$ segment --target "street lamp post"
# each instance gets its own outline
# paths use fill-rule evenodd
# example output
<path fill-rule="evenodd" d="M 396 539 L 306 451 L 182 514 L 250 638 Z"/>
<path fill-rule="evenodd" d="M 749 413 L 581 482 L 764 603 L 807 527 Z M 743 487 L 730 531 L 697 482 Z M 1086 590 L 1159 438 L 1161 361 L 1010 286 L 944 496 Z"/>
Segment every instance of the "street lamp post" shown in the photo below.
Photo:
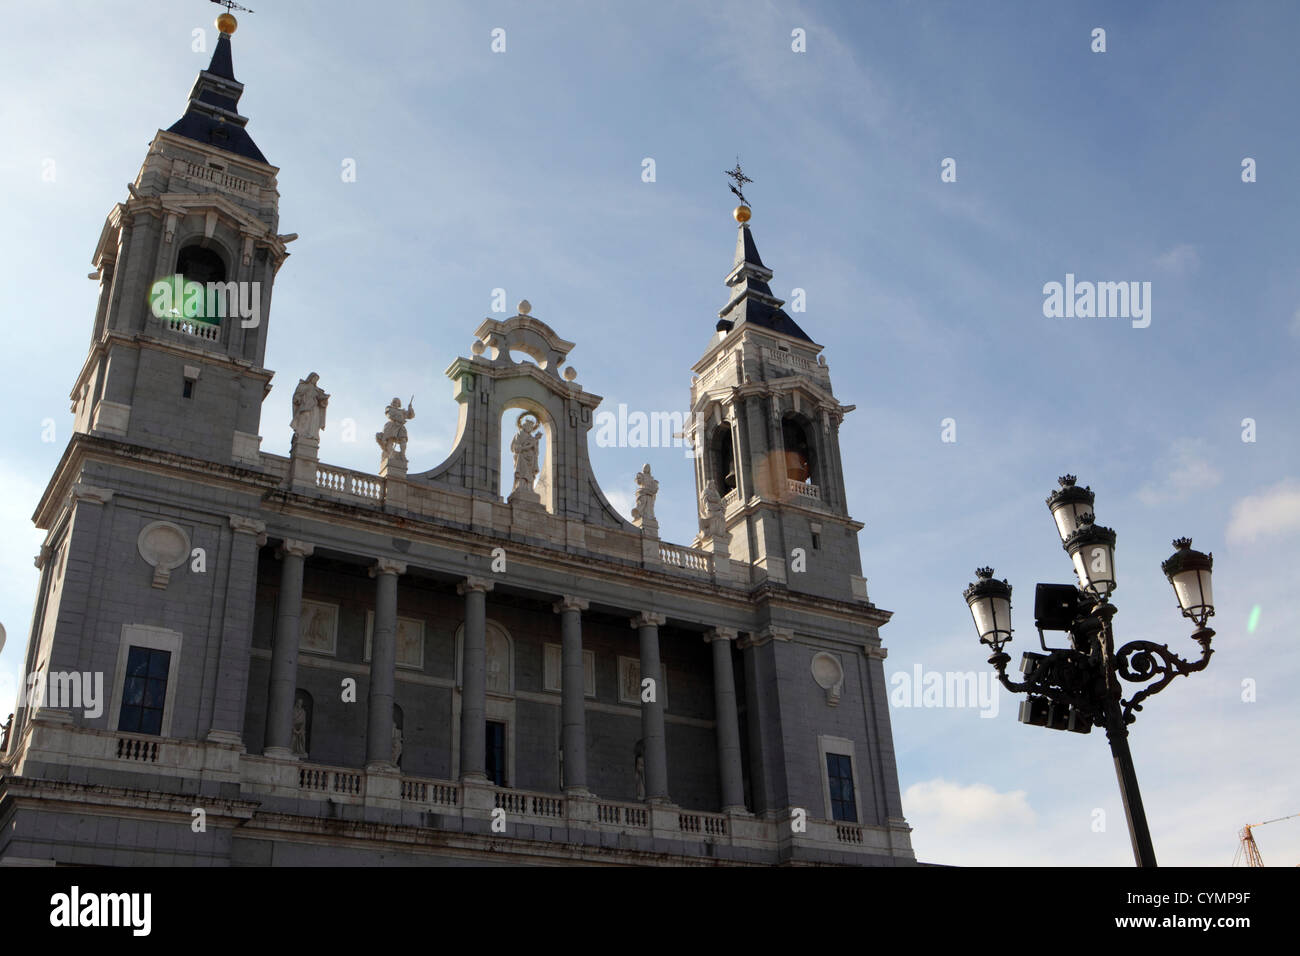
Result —
<path fill-rule="evenodd" d="M 1022 681 L 1012 680 L 1005 671 L 1012 658 L 1002 650 L 1011 639 L 1011 584 L 995 579 L 992 567 L 977 569 L 977 580 L 963 592 L 981 640 L 994 650 L 989 660 L 1002 684 L 1013 693 L 1028 695 L 1019 708 L 1021 722 L 1087 734 L 1095 726 L 1104 728 L 1111 748 L 1136 862 L 1140 867 L 1157 865 L 1129 747 L 1127 726 L 1135 720 L 1143 700 L 1167 686 L 1175 677 L 1203 670 L 1209 662 L 1213 632 L 1206 623 L 1214 611 L 1211 582 L 1213 556 L 1192 550 L 1189 537 L 1174 540 L 1175 554 L 1161 565 L 1173 588 L 1183 615 L 1197 625 L 1192 637 L 1202 647 L 1199 661 L 1187 662 L 1164 645 L 1138 640 L 1115 649 L 1112 621 L 1117 609 L 1109 600 L 1117 585 L 1114 562 L 1116 532 L 1095 524 L 1092 490 L 1078 487 L 1074 475 L 1059 478 L 1060 487 L 1047 500 L 1065 549 L 1074 565 L 1079 585 L 1037 584 L 1035 600 L 1035 621 L 1044 653 L 1024 652 L 1021 663 Z M 1070 634 L 1070 648 L 1048 648 L 1043 635 L 1044 630 L 1060 630 Z M 1121 681 L 1143 685 L 1127 698 Z"/>

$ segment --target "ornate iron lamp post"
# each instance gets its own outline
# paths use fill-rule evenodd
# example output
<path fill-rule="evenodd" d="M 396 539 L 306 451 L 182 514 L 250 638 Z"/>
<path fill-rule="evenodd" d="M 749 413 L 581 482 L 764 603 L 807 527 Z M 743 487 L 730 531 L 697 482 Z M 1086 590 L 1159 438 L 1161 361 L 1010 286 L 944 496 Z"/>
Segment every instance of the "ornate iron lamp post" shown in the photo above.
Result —
<path fill-rule="evenodd" d="M 1112 751 L 1135 858 L 1139 866 L 1157 866 L 1129 747 L 1127 725 L 1134 721 L 1144 699 L 1166 687 L 1175 677 L 1203 670 L 1209 662 L 1214 631 L 1205 625 L 1214 612 L 1211 583 L 1212 555 L 1192 550 L 1189 537 L 1174 540 L 1175 554 L 1161 565 L 1174 590 L 1183 615 L 1197 624 L 1192 637 L 1202 647 L 1199 661 L 1187 662 L 1162 644 L 1138 640 L 1115 649 L 1112 621 L 1117 609 L 1109 600 L 1117 585 L 1114 567 L 1115 531 L 1094 524 L 1092 490 L 1077 487 L 1074 475 L 1059 478 L 1060 487 L 1047 500 L 1065 549 L 1074 565 L 1079 585 L 1036 585 L 1035 620 L 1044 653 L 1024 652 L 1021 663 L 1022 681 L 1012 680 L 1005 671 L 1012 658 L 1002 650 L 1011 639 L 1011 584 L 995 579 L 992 567 L 977 569 L 977 580 L 963 592 L 981 641 L 994 649 L 989 661 L 1002 684 L 1013 693 L 1028 695 L 1019 710 L 1021 722 L 1087 734 L 1095 726 L 1104 728 Z M 1044 629 L 1068 632 L 1070 648 L 1048 648 L 1043 637 Z M 1143 686 L 1126 699 L 1122 681 Z"/>

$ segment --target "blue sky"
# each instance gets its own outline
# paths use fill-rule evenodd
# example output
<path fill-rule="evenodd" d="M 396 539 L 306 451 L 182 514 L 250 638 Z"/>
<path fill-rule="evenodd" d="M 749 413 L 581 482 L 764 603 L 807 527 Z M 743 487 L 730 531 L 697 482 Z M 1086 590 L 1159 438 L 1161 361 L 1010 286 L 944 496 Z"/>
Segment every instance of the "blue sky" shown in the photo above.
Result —
<path fill-rule="evenodd" d="M 361 439 L 379 428 L 388 398 L 415 394 L 411 471 L 435 467 L 449 450 L 457 418 L 444 368 L 467 350 L 499 287 L 572 342 L 580 382 L 613 409 L 684 410 L 691 374 L 723 303 L 735 236 L 723 171 L 739 159 L 752 177 L 753 233 L 782 298 L 804 288 L 808 310 L 794 317 L 825 350 L 837 397 L 857 407 L 840 430 L 850 496 L 872 600 L 896 614 L 885 630 L 886 674 L 986 670 L 960 591 L 987 562 L 1016 586 L 1015 656 L 1033 647 L 1032 584 L 1072 578 L 1043 499 L 1067 471 L 1096 491 L 1098 520 L 1118 530 L 1117 637 L 1154 639 L 1190 656 L 1196 650 L 1158 566 L 1179 534 L 1215 553 L 1219 635 L 1211 667 L 1152 698 L 1133 729 L 1132 746 L 1161 863 L 1227 865 L 1241 824 L 1299 811 L 1295 561 L 1300 499 L 1295 363 L 1300 352 L 1300 142 L 1293 116 L 1300 9 L 1289 3 L 609 3 L 262 3 L 241 18 L 233 53 L 251 136 L 280 171 L 281 233 L 300 233 L 276 284 L 266 361 L 278 374 L 262 415 L 263 450 L 288 453 L 291 386 L 313 369 L 331 394 L 330 423 L 355 418 Z M 154 130 L 173 124 L 216 39 L 210 2 L 35 3 L 7 9 L 0 171 L 8 226 L 0 235 L 8 346 L 0 389 L 0 570 L 0 700 L 14 694 L 37 582 L 30 515 L 71 431 L 67 397 L 88 345 L 97 286 L 85 278 L 104 217 L 136 174 Z M 991 720 L 968 708 L 892 709 L 904 805 L 920 858 L 942 862 L 1128 864 L 1132 858 L 1105 739 L 1022 726 L 1008 694 Z M 630 511 L 633 473 L 648 460 L 662 484 L 658 509 L 665 539 L 687 543 L 694 533 L 692 468 L 679 449 L 591 449 L 595 470 L 612 501 Z M 1152 321 L 1043 317 L 1043 285 L 1077 279 L 1152 283 Z M 1266 863 L 1300 864 L 1300 820 L 1258 831 Z M 376 447 L 324 432 L 321 460 L 374 472 Z M 1090 52 L 1093 28 L 1106 29 L 1106 53 Z M 957 182 L 940 182 L 944 158 L 956 159 Z M 1244 157 L 1257 161 L 1258 181 L 1241 182 Z M 491 30 L 506 30 L 506 52 L 491 52 Z M 193 29 L 206 29 L 207 54 L 192 51 Z M 793 29 L 806 30 L 806 53 L 791 51 Z M 944 418 L 956 421 L 956 442 L 940 441 Z M 1256 442 L 1242 442 L 1244 418 L 1255 419 Z M 641 181 L 644 158 L 655 159 L 655 182 Z M 356 160 L 356 182 L 341 179 L 344 160 Z"/>

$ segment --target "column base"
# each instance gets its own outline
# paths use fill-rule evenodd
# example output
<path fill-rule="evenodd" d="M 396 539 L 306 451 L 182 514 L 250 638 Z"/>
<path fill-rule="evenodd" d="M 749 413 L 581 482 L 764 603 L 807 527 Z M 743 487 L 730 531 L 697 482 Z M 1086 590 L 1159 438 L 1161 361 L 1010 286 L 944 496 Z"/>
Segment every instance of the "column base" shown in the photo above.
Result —
<path fill-rule="evenodd" d="M 304 759 L 304 756 L 293 753 L 289 748 L 281 747 L 269 747 L 264 749 L 263 756 L 272 759 L 295 762 Z"/>
<path fill-rule="evenodd" d="M 243 739 L 237 732 L 213 729 L 209 731 L 206 738 L 209 742 L 231 746 L 237 746 L 244 750 Z"/>

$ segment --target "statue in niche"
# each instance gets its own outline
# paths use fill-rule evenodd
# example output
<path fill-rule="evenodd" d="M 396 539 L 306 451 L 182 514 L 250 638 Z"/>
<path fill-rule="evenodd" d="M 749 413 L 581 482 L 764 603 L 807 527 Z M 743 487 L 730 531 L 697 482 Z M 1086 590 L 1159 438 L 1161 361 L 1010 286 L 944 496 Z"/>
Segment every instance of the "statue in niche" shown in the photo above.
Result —
<path fill-rule="evenodd" d="M 634 754 L 634 768 L 636 783 L 636 799 L 643 802 L 646 798 L 645 777 L 645 748 L 644 739 L 638 739 L 635 745 Z"/>
<path fill-rule="evenodd" d="M 292 751 L 295 755 L 306 757 L 308 753 L 307 746 L 307 714 L 302 696 L 295 697 L 292 721 Z"/>
<path fill-rule="evenodd" d="M 401 728 L 394 722 L 392 728 L 392 763 L 399 767 L 403 749 L 403 734 Z"/>
<path fill-rule="evenodd" d="M 649 524 L 657 524 L 654 513 L 654 506 L 660 483 L 651 475 L 651 466 L 647 463 L 635 477 L 636 487 L 636 506 L 632 512 L 633 520 L 641 522 L 642 526 Z"/>
<path fill-rule="evenodd" d="M 295 390 L 292 399 L 293 415 L 291 426 L 295 438 L 318 440 L 320 431 L 325 428 L 327 404 L 330 396 L 318 386 L 319 374 L 313 371 L 306 378 L 301 380 Z"/>
<path fill-rule="evenodd" d="M 726 538 L 725 521 L 725 507 L 715 481 L 710 480 L 701 496 L 701 511 L 700 528 L 704 536 L 708 538 Z"/>
<path fill-rule="evenodd" d="M 402 409 L 399 398 L 394 397 L 385 410 L 387 420 L 381 432 L 375 435 L 377 442 L 381 448 L 384 462 L 394 457 L 405 461 L 408 438 L 406 422 L 414 418 L 413 396 L 406 409 Z"/>
<path fill-rule="evenodd" d="M 512 440 L 510 447 L 514 457 L 514 483 L 510 499 L 522 493 L 525 498 L 537 498 L 534 484 L 540 469 L 539 464 L 539 444 L 542 434 L 537 417 L 527 412 L 522 412 L 517 419 L 518 432 Z"/>

